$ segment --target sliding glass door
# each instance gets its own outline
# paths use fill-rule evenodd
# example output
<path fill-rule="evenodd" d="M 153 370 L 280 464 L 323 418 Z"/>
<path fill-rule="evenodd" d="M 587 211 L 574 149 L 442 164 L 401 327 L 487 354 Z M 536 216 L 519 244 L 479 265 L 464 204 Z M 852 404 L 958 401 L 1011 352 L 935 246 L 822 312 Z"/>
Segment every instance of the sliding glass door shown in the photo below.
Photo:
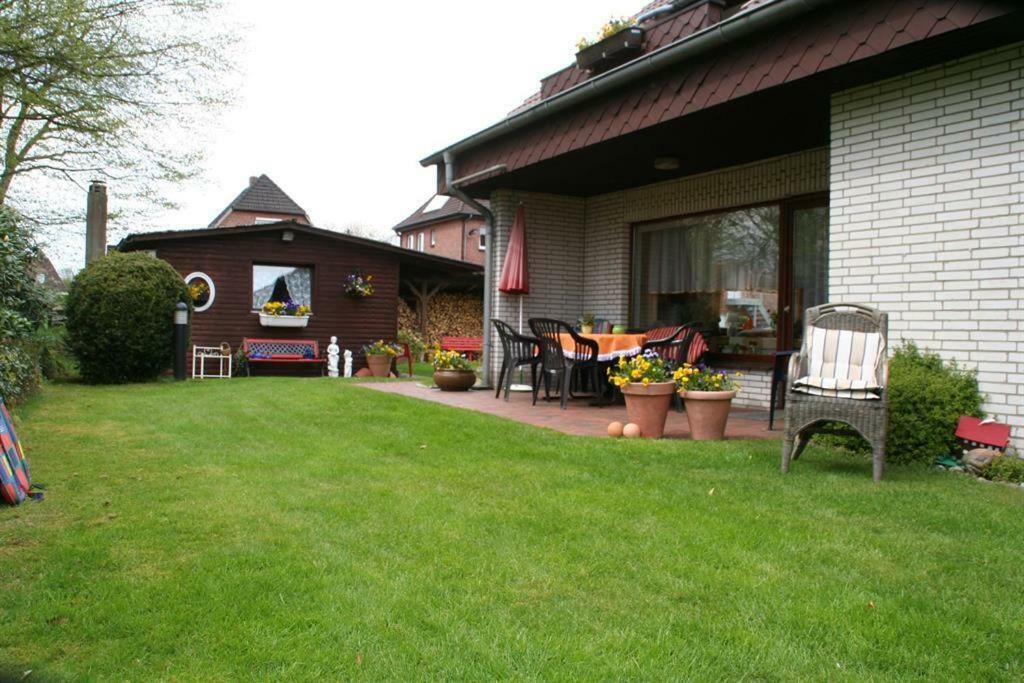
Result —
<path fill-rule="evenodd" d="M 717 359 L 767 362 L 776 350 L 790 349 L 801 340 L 804 308 L 825 302 L 827 294 L 828 241 L 828 211 L 825 197 L 818 197 L 683 217 L 635 227 L 634 238 L 632 304 L 632 323 L 636 328 L 693 323 L 700 327 Z"/>

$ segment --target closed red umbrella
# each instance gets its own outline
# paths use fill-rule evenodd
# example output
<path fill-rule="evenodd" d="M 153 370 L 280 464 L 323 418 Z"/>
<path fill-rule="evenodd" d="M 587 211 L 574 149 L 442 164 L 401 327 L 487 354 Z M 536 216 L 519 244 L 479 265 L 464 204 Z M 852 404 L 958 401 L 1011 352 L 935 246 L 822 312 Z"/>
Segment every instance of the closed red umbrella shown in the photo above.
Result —
<path fill-rule="evenodd" d="M 524 207 L 519 206 L 511 229 L 507 251 L 499 284 L 499 291 L 503 293 L 524 295 L 529 293 Z"/>
<path fill-rule="evenodd" d="M 508 247 L 499 284 L 499 291 L 503 293 L 520 295 L 519 304 L 519 332 L 522 333 L 522 295 L 529 294 L 529 282 L 527 260 L 526 232 L 524 209 L 521 204 L 517 210 L 510 234 Z"/>

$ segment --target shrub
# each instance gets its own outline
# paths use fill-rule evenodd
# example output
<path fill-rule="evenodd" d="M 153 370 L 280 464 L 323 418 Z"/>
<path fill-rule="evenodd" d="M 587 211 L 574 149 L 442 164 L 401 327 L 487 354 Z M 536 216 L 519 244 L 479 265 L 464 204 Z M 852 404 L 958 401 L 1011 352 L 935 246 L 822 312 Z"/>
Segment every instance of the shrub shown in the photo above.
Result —
<path fill-rule="evenodd" d="M 1003 455 L 992 460 L 983 470 L 982 475 L 987 479 L 995 481 L 1000 481 L 1018 483 L 1024 483 L 1024 459 L 1010 455 Z"/>
<path fill-rule="evenodd" d="M 173 315 L 177 302 L 190 302 L 189 290 L 180 275 L 166 262 L 143 253 L 120 253 L 114 252 L 90 264 L 72 282 L 67 301 L 67 325 L 69 346 L 77 359 L 83 379 L 95 383 L 116 383 L 152 380 L 173 364 Z"/>
<path fill-rule="evenodd" d="M 932 463 L 938 457 L 945 455 L 957 455 L 955 431 L 958 418 L 962 415 L 983 416 L 982 407 L 983 400 L 975 373 L 959 366 L 956 362 L 944 363 L 938 354 L 926 350 L 922 351 L 912 342 L 905 342 L 895 349 L 889 362 L 889 418 L 886 451 L 887 461 L 898 463 Z M 859 454 L 870 453 L 870 449 L 865 441 L 857 437 L 823 435 L 818 441 L 827 445 L 842 447 Z"/>
<path fill-rule="evenodd" d="M 958 418 L 962 415 L 983 416 L 982 405 L 983 401 L 975 373 L 958 366 L 956 362 L 944 363 L 938 355 L 926 350 L 922 352 L 911 342 L 907 342 L 894 351 L 890 364 L 889 425 L 887 440 L 887 458 L 894 462 L 915 462 L 932 463 L 938 456 L 957 454 L 955 431 Z"/>
<path fill-rule="evenodd" d="M 426 350 L 427 345 L 423 337 L 413 330 L 405 329 L 401 329 L 398 333 L 398 342 L 408 344 L 411 353 L 415 361 L 421 361 Z"/>
<path fill-rule="evenodd" d="M 18 401 L 28 395 L 39 384 L 39 340 L 37 334 L 41 327 L 48 325 L 52 315 L 54 302 L 46 289 L 36 283 L 33 277 L 33 263 L 41 254 L 32 231 L 20 215 L 5 207 L 0 207 L 0 396 L 11 402 Z"/>

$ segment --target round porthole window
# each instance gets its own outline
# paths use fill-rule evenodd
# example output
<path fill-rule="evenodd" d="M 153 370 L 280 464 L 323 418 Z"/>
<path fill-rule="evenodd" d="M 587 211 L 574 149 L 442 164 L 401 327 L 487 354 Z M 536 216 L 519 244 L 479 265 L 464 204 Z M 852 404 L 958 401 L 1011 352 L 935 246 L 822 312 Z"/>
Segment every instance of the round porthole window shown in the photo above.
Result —
<path fill-rule="evenodd" d="M 214 302 L 216 291 L 215 286 L 211 278 L 206 274 L 202 272 L 194 272 L 185 277 L 186 286 L 188 286 L 193 306 L 194 312 L 203 312 L 210 308 Z"/>

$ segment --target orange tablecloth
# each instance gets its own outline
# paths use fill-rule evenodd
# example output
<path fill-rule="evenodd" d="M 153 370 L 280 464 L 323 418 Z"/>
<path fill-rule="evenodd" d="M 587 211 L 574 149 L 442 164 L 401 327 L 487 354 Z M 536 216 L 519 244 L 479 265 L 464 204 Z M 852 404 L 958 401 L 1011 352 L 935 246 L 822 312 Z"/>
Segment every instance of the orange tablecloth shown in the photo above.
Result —
<path fill-rule="evenodd" d="M 602 361 L 611 361 L 623 356 L 632 356 L 640 353 L 642 346 L 647 339 L 646 334 L 583 334 L 579 336 L 597 341 L 599 354 L 598 359 Z M 571 336 L 563 333 L 559 335 L 561 344 L 567 357 L 573 357 L 575 345 Z"/>

